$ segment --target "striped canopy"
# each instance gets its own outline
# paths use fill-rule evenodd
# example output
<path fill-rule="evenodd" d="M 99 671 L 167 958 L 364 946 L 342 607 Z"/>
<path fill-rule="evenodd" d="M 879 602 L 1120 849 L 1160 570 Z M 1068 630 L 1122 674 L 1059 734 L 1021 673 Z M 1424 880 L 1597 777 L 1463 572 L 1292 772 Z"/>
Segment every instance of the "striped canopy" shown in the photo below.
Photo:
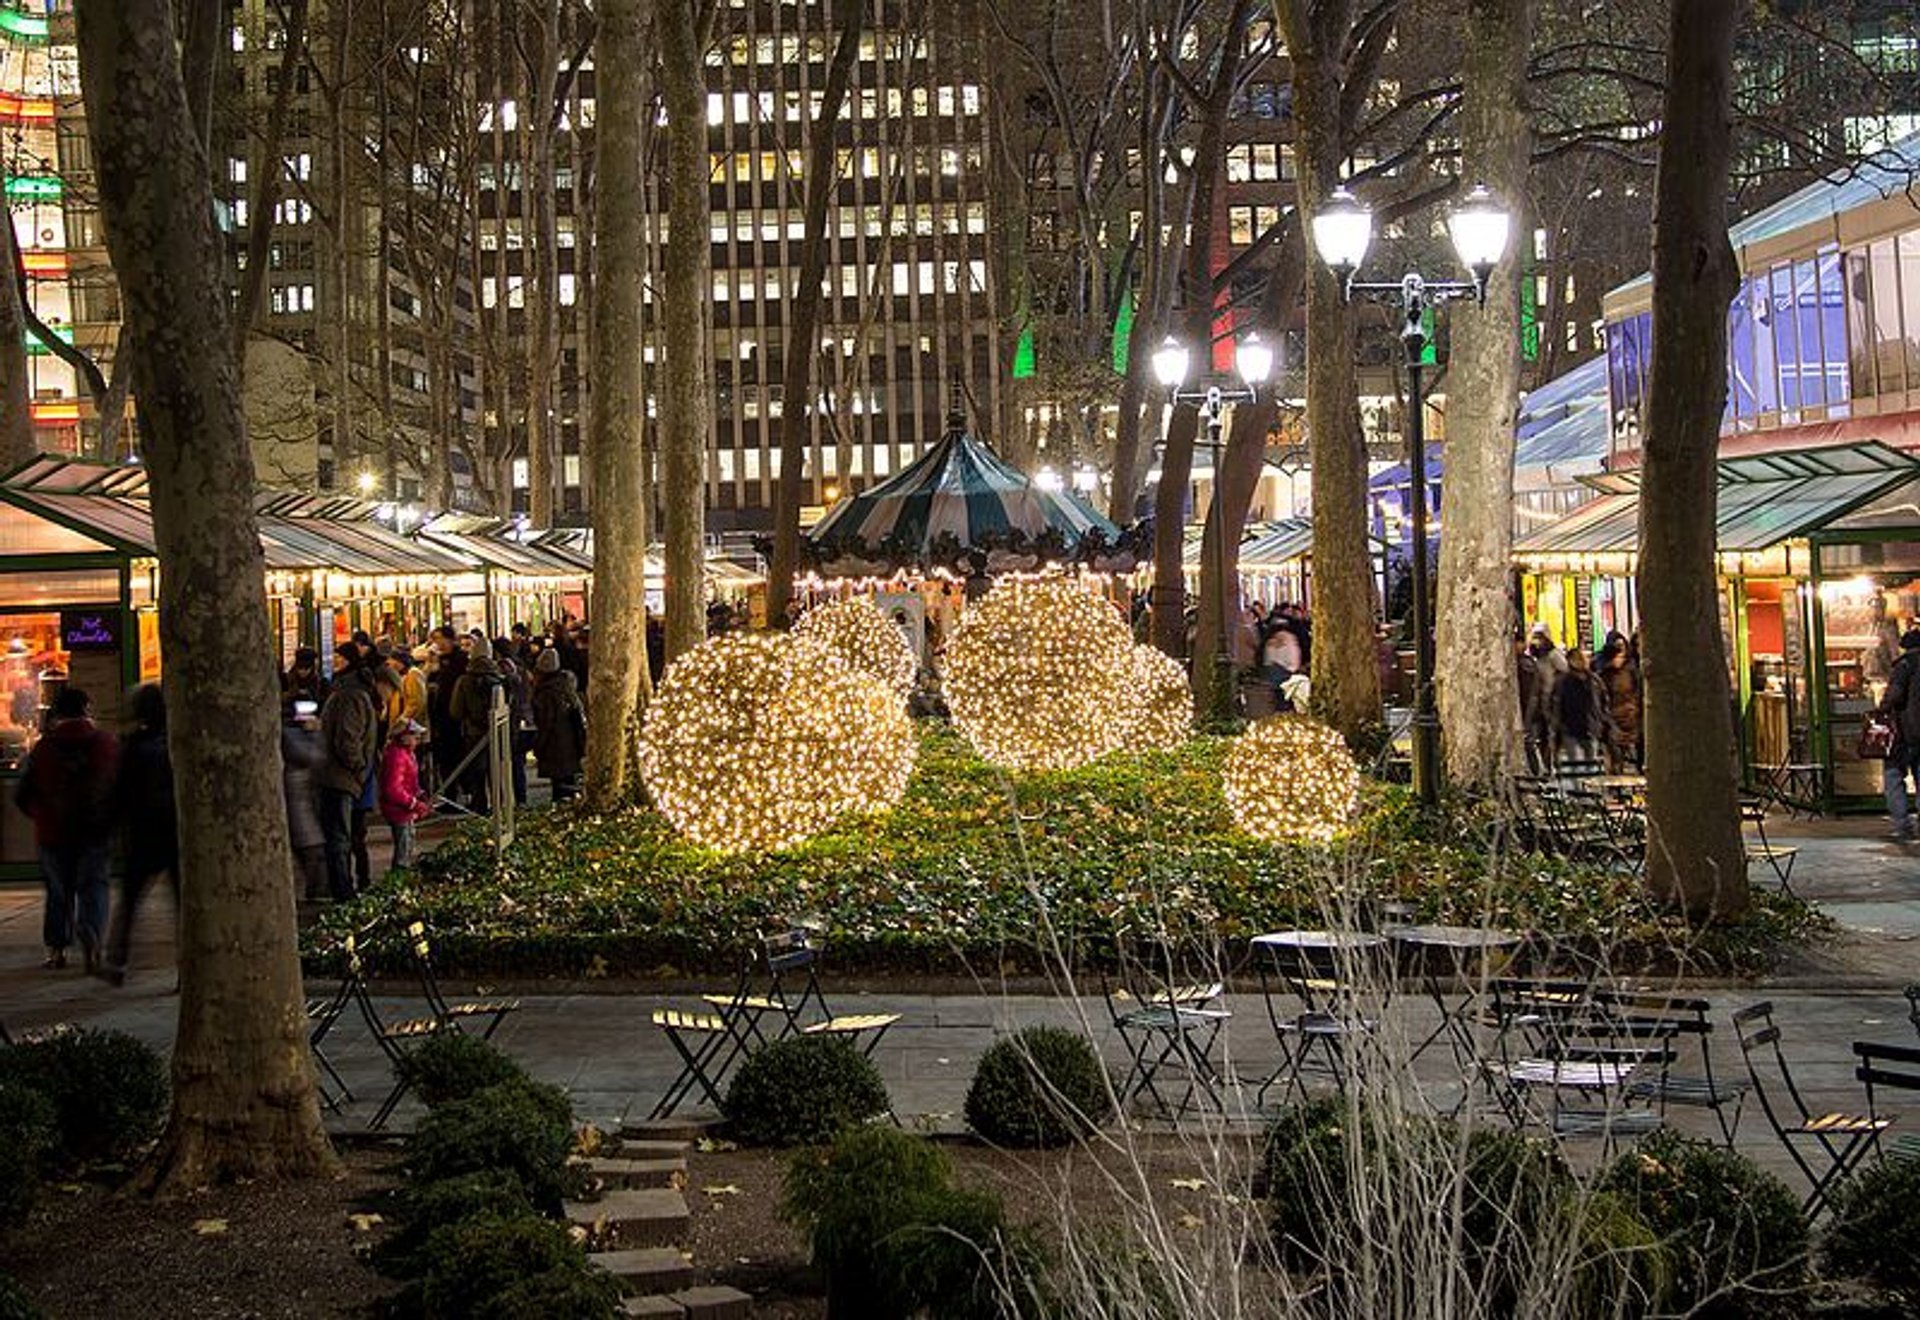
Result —
<path fill-rule="evenodd" d="M 965 431 L 963 419 L 954 416 L 942 441 L 894 477 L 837 504 L 807 537 L 809 565 L 826 576 L 884 576 L 901 570 L 945 568 L 965 575 L 982 568 L 991 573 L 1031 569 L 1048 562 L 1086 562 L 1109 571 L 1123 571 L 1133 565 L 1135 540 L 1070 492 L 1043 489 Z"/>

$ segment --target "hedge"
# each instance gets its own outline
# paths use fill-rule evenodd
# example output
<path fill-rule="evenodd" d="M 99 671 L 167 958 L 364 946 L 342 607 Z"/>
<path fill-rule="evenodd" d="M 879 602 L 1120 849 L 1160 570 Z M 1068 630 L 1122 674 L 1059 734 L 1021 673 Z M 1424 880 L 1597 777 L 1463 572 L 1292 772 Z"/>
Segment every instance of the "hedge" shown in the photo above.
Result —
<path fill-rule="evenodd" d="M 1561 934 L 1643 964 L 1691 941 L 1678 924 L 1660 915 L 1635 879 L 1485 845 L 1486 831 L 1471 820 L 1423 826 L 1404 789 L 1370 784 L 1357 828 L 1333 846 L 1263 844 L 1232 829 L 1218 780 L 1226 739 L 1201 737 L 1172 752 L 1110 757 L 1078 770 L 1011 776 L 981 762 L 956 736 L 935 724 L 924 733 L 920 761 L 904 802 L 888 814 L 854 819 L 784 852 L 728 855 L 686 843 L 650 808 L 596 815 L 571 805 L 523 816 L 517 839 L 498 855 L 484 829 L 470 828 L 357 902 L 333 906 L 307 938 L 311 961 L 325 967 L 341 935 L 389 915 L 427 920 L 443 968 L 464 975 L 521 976 L 734 972 L 741 945 L 761 930 L 804 915 L 822 925 L 837 969 L 923 973 L 1001 966 L 1040 967 L 1042 918 L 1083 956 L 1110 953 L 1114 931 L 1178 911 L 1228 941 L 1287 926 L 1324 924 L 1323 899 L 1333 891 L 1410 901 L 1424 920 L 1482 921 Z M 1759 893 L 1753 918 L 1692 945 L 1689 956 L 1723 971 L 1753 970 L 1773 944 L 1806 931 L 1818 918 L 1791 898 Z"/>

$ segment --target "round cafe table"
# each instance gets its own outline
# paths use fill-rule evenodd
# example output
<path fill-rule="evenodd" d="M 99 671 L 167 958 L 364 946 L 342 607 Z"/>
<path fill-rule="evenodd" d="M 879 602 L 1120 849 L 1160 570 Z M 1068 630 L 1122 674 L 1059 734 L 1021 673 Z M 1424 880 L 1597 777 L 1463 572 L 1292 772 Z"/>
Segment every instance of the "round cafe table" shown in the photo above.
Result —
<path fill-rule="evenodd" d="M 1496 928 L 1435 924 L 1415 924 L 1388 928 L 1386 934 L 1396 947 L 1418 955 L 1418 968 L 1423 989 L 1439 1011 L 1439 1024 L 1410 1052 L 1409 1065 L 1443 1037 L 1449 1038 L 1456 1060 L 1464 1069 L 1475 1056 L 1470 1024 L 1480 996 L 1467 974 L 1470 969 L 1477 971 L 1520 946 L 1525 940 L 1521 934 Z M 1457 1005 L 1448 1006 L 1443 972 L 1468 983 L 1464 999 Z"/>

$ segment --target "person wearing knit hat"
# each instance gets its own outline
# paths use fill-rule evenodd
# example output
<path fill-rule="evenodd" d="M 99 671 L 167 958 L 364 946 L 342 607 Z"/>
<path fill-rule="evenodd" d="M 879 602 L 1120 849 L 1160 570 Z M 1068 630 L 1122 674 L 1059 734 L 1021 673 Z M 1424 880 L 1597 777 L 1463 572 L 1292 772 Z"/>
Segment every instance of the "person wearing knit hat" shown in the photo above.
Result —
<path fill-rule="evenodd" d="M 579 774 L 584 756 L 586 736 L 585 712 L 574 673 L 561 665 L 557 648 L 543 650 L 535 663 L 535 683 L 532 702 L 535 729 L 533 750 L 539 774 L 550 781 L 554 802 L 566 801 L 577 795 Z"/>
<path fill-rule="evenodd" d="M 558 652 L 550 647 L 541 651 L 535 663 L 536 674 L 550 674 L 559 672 L 560 668 Z"/>

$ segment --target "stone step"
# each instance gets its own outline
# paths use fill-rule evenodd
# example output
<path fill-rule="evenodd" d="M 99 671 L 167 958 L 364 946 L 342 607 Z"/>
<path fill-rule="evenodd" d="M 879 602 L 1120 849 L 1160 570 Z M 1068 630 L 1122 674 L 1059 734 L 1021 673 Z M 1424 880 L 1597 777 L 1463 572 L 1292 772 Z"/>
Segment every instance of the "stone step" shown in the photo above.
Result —
<path fill-rule="evenodd" d="M 621 1139 L 616 1150 L 610 1150 L 605 1158 L 638 1159 L 642 1160 L 657 1159 L 684 1158 L 690 1152 L 689 1142 L 672 1140 L 633 1140 Z"/>
<path fill-rule="evenodd" d="M 628 1120 L 620 1126 L 619 1134 L 624 1143 L 631 1141 L 666 1141 L 690 1143 L 718 1135 L 723 1122 L 719 1117 L 692 1118 L 671 1117 L 666 1119 Z"/>
<path fill-rule="evenodd" d="M 685 1289 L 671 1294 L 629 1298 L 624 1302 L 624 1314 L 630 1317 L 663 1317 L 667 1320 L 750 1320 L 753 1310 L 752 1296 L 732 1287 L 711 1285 Z"/>
<path fill-rule="evenodd" d="M 632 1295 L 662 1294 L 693 1285 L 692 1265 L 678 1248 L 654 1247 L 590 1253 L 588 1259 L 590 1264 L 611 1274 L 621 1285 L 623 1292 Z"/>
<path fill-rule="evenodd" d="M 684 1156 L 648 1159 L 623 1157 L 598 1157 L 583 1161 L 587 1174 L 607 1189 L 678 1188 L 685 1187 L 686 1163 Z"/>
<path fill-rule="evenodd" d="M 587 1231 L 594 1246 L 604 1249 L 669 1246 L 683 1240 L 690 1214 L 683 1195 L 675 1189 L 618 1189 L 593 1202 L 566 1202 L 564 1209 L 566 1221 Z"/>

